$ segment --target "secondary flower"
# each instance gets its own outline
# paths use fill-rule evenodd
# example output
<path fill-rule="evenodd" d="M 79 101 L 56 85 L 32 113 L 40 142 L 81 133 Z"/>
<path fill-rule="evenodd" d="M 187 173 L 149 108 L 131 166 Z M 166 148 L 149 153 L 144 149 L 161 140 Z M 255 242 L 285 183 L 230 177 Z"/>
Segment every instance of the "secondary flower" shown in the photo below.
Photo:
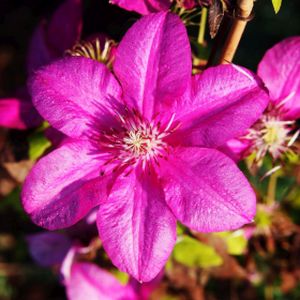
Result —
<path fill-rule="evenodd" d="M 107 300 L 147 300 L 151 294 L 157 287 L 161 280 L 162 274 L 159 274 L 152 282 L 141 284 L 131 278 L 127 284 L 121 283 L 108 271 L 99 267 L 95 264 L 88 262 L 78 261 L 75 256 L 86 250 L 86 248 L 80 247 L 72 247 L 63 262 L 61 269 L 64 279 L 64 284 L 66 287 L 66 292 L 69 300 L 84 300 L 88 298 L 92 300 L 96 299 Z"/>
<path fill-rule="evenodd" d="M 166 11 L 170 8 L 172 0 L 138 0 L 140 1 L 132 0 L 110 0 L 110 3 L 113 4 L 120 6 L 120 7 L 129 11 L 134 11 L 140 14 L 145 15 L 156 12 L 165 11 Z"/>
<path fill-rule="evenodd" d="M 80 56 L 90 58 L 98 61 L 103 63 L 111 69 L 114 60 L 115 54 L 117 48 L 117 44 L 113 40 L 109 39 L 106 35 L 102 34 L 98 34 L 91 37 L 85 41 L 80 42 L 75 44 L 72 48 L 66 51 L 66 54 L 72 56 Z"/>
<path fill-rule="evenodd" d="M 42 123 L 42 119 L 31 103 L 30 98 L 26 89 L 20 89 L 14 97 L 0 99 L 0 126 L 8 128 L 19 129 L 21 130 L 32 127 L 37 126 Z"/>
<path fill-rule="evenodd" d="M 31 84 L 33 102 L 38 110 L 52 126 L 73 139 L 40 160 L 34 167 L 24 183 L 22 194 L 24 208 L 35 223 L 52 230 L 69 226 L 81 219 L 94 207 L 100 204 L 97 219 L 98 230 L 104 247 L 114 264 L 140 281 L 149 281 L 161 270 L 173 248 L 176 238 L 176 218 L 194 230 L 205 232 L 230 230 L 252 221 L 255 213 L 255 195 L 249 184 L 232 160 L 215 149 L 230 139 L 242 133 L 256 121 L 266 106 L 268 97 L 257 78 L 245 69 L 230 64 L 212 68 L 199 75 L 191 76 L 191 50 L 185 27 L 177 16 L 169 13 L 159 13 L 144 17 L 127 32 L 118 47 L 113 68 L 115 76 L 102 63 L 82 57 L 70 57 L 51 64 L 35 74 Z"/>
<path fill-rule="evenodd" d="M 134 291 L 131 285 L 123 285 L 111 274 L 107 271 L 100 268 L 96 265 L 88 262 L 74 262 L 71 267 L 70 276 L 67 278 L 65 283 L 67 295 L 69 300 L 83 300 L 88 299 L 95 300 L 93 299 L 110 300 L 142 300 Z"/>
<path fill-rule="evenodd" d="M 73 241 L 68 235 L 54 232 L 43 232 L 28 236 L 27 239 L 31 256 L 41 266 L 46 267 L 59 266 L 62 281 L 66 287 L 66 290 L 69 300 L 83 300 L 88 298 L 92 300 L 96 299 L 121 300 L 145 300 L 149 299 L 149 295 L 157 288 L 162 278 L 163 274 L 159 274 L 154 280 L 148 283 L 142 284 L 131 278 L 127 284 L 121 284 L 111 273 L 106 270 L 102 269 L 95 264 L 91 262 L 82 261 L 82 256 L 94 251 L 92 244 L 86 247 L 81 246 Z"/>
<path fill-rule="evenodd" d="M 134 11 L 142 15 L 146 15 L 152 13 L 163 11 L 166 11 L 170 9 L 172 5 L 172 3 L 176 3 L 177 7 L 182 8 L 189 10 L 194 8 L 197 6 L 208 6 L 212 4 L 212 0 L 137 0 L 139 1 L 133 0 L 110 0 L 110 3 L 118 6 L 129 11 Z"/>
<path fill-rule="evenodd" d="M 28 68 L 29 72 L 33 71 L 44 65 L 49 63 L 55 59 L 62 57 L 65 51 L 73 46 L 80 38 L 82 30 L 82 7 L 81 0 L 65 0 L 57 9 L 49 21 L 42 20 L 37 27 L 34 32 L 30 42 L 27 60 Z"/>
<path fill-rule="evenodd" d="M 268 152 L 274 159 L 281 158 L 283 154 L 290 150 L 290 147 L 298 136 L 299 131 L 295 131 L 295 122 L 300 116 L 300 37 L 292 37 L 282 41 L 267 51 L 258 67 L 258 74 L 262 79 L 270 92 L 270 103 L 261 118 L 241 137 L 237 139 L 229 141 L 226 146 L 225 151 L 227 153 L 237 160 L 244 157 L 250 153 L 256 152 L 256 161 L 260 162 Z"/>

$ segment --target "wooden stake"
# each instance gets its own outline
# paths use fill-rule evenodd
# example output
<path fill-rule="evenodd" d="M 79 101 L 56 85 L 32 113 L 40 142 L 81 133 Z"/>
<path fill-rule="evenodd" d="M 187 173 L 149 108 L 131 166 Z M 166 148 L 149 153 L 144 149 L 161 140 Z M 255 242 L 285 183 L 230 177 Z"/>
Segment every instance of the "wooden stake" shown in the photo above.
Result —
<path fill-rule="evenodd" d="M 247 22 L 251 17 L 251 15 L 254 3 L 254 0 L 237 0 L 237 7 L 232 25 L 226 40 L 219 60 L 219 64 L 224 64 L 232 62 L 234 56 L 246 26 Z"/>

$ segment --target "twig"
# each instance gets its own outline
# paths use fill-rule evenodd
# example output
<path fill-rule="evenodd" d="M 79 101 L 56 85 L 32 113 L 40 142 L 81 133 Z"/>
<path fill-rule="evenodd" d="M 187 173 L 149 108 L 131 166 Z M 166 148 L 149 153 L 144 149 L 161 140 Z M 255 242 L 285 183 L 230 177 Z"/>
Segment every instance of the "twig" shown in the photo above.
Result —
<path fill-rule="evenodd" d="M 234 15 L 234 20 L 227 38 L 222 52 L 219 61 L 220 64 L 228 63 L 232 62 L 234 56 L 247 23 L 250 18 L 254 3 L 254 0 L 237 0 L 237 8 Z"/>

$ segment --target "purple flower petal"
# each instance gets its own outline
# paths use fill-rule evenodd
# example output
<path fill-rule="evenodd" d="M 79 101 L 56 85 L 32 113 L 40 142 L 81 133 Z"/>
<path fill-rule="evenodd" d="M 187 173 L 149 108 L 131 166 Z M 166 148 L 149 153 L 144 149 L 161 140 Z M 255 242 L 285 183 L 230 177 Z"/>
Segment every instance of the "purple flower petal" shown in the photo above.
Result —
<path fill-rule="evenodd" d="M 285 119 L 295 119 L 300 117 L 300 41 L 300 37 L 298 36 L 286 39 L 276 45 L 267 51 L 258 67 L 258 74 L 263 80 L 270 92 L 270 96 L 275 103 L 278 103 L 288 98 L 289 100 L 285 102 L 284 107 L 287 110 L 285 114 Z"/>
<path fill-rule="evenodd" d="M 40 160 L 33 168 L 27 177 L 23 186 L 22 195 L 22 200 L 25 211 L 30 215 L 32 220 L 37 224 L 51 230 L 67 227 L 72 225 L 82 218 L 94 207 L 99 204 L 101 200 L 105 200 L 107 196 L 107 185 L 110 178 L 109 176 L 100 177 L 100 167 L 103 162 L 103 158 L 99 155 L 93 154 L 93 150 L 90 144 L 86 141 L 67 143 Z"/>
<path fill-rule="evenodd" d="M 25 99 L 21 98 L 7 98 L 5 99 L 0 99 L 0 125 L 7 128 L 20 129 L 27 129 L 36 126 L 41 123 L 41 118 L 33 106 L 31 102 Z"/>
<path fill-rule="evenodd" d="M 54 14 L 51 19 L 48 25 L 47 30 L 47 40 L 51 47 L 57 54 L 57 56 L 61 56 L 65 50 L 71 48 L 79 39 L 81 34 L 82 26 L 82 13 L 81 0 L 65 0 L 59 7 Z"/>
<path fill-rule="evenodd" d="M 155 277 L 163 267 L 173 248 L 176 238 L 176 221 L 173 215 L 165 203 L 163 191 L 156 179 L 153 175 L 138 175 L 133 171 L 127 176 L 121 175 L 116 181 L 114 186 L 108 199 L 104 204 L 100 205 L 98 216 L 98 230 L 105 249 L 114 264 L 120 269 L 130 274 L 140 281 L 149 281 Z"/>
<path fill-rule="evenodd" d="M 191 9 L 192 9 L 198 4 L 199 6 L 199 3 L 196 3 L 196 0 L 177 0 L 177 5 L 180 7 L 182 7 L 188 10 Z"/>
<path fill-rule="evenodd" d="M 53 60 L 63 55 L 64 51 L 74 46 L 80 37 L 82 28 L 82 15 L 81 0 L 65 0 L 58 8 L 53 15 L 49 22 L 44 20 L 41 21 L 34 32 L 31 39 L 27 56 L 27 61 L 28 69 L 30 72 L 35 70 L 44 65 L 48 64 Z"/>
<path fill-rule="evenodd" d="M 139 109 L 145 117 L 150 118 L 156 112 L 161 112 L 163 107 L 167 108 L 175 102 L 176 98 L 180 97 L 188 88 L 191 80 L 191 52 L 188 38 L 185 27 L 178 17 L 170 13 L 159 13 L 144 17 L 131 27 L 123 38 L 117 49 L 114 66 L 114 70 L 121 83 L 126 101 Z"/>
<path fill-rule="evenodd" d="M 244 158 L 249 154 L 251 154 L 247 151 L 250 149 L 251 145 L 251 141 L 244 139 L 239 139 L 235 138 L 237 139 L 232 139 L 228 141 L 222 146 L 218 148 L 218 150 L 225 154 L 235 161 L 236 162 Z"/>
<path fill-rule="evenodd" d="M 252 221 L 255 215 L 256 199 L 255 194 L 244 176 L 232 160 L 217 150 L 200 148 L 188 148 L 179 150 L 176 156 L 161 166 L 160 170 L 166 198 L 166 201 L 177 218 L 185 225 L 195 230 L 202 232 L 208 232 L 232 230 Z"/>
<path fill-rule="evenodd" d="M 133 289 L 134 290 L 138 300 L 147 300 L 151 299 L 151 295 L 158 287 L 163 279 L 164 273 L 162 270 L 154 279 L 149 282 L 143 283 L 141 283 L 137 281 L 133 278 L 130 279 L 129 284 Z"/>
<path fill-rule="evenodd" d="M 223 65 L 211 68 L 194 77 L 193 88 L 194 95 L 191 99 L 187 97 L 183 98 L 178 109 L 179 114 L 178 118 L 182 124 L 177 133 L 176 131 L 177 139 L 181 145 L 192 146 L 217 147 L 222 145 L 230 139 L 241 135 L 259 118 L 267 105 L 269 99 L 267 93 L 261 88 L 261 83 L 256 77 L 240 67 L 233 65 Z"/>
<path fill-rule="evenodd" d="M 131 300 L 138 299 L 134 293 L 130 286 L 124 286 L 112 275 L 108 272 L 91 263 L 74 263 L 71 270 L 71 275 L 66 284 L 67 294 L 69 300 L 84 300 L 88 299 L 92 300 L 96 299 L 107 300 Z"/>
<path fill-rule="evenodd" d="M 71 137 L 83 137 L 86 133 L 91 131 L 91 126 L 95 125 L 95 120 L 106 123 L 106 116 L 108 107 L 113 105 L 120 96 L 121 91 L 118 82 L 104 65 L 94 60 L 82 57 L 72 57 L 63 59 L 48 66 L 36 73 L 31 84 L 31 89 L 33 102 L 40 114 L 55 128 L 61 131 Z"/>
<path fill-rule="evenodd" d="M 165 11 L 169 9 L 171 5 L 171 1 L 169 0 L 118 0 L 111 0 L 110 3 L 117 5 L 129 11 L 134 11 L 140 14 L 145 15 L 149 14 L 154 12 Z"/>
<path fill-rule="evenodd" d="M 42 232 L 44 233 L 33 234 L 27 237 L 26 239 L 29 245 L 29 249 L 30 253 L 33 258 L 39 265 L 44 266 L 51 266 L 55 264 L 60 264 L 63 260 L 65 256 L 70 248 L 72 244 L 71 240 L 66 236 L 62 234 L 51 232 Z"/>

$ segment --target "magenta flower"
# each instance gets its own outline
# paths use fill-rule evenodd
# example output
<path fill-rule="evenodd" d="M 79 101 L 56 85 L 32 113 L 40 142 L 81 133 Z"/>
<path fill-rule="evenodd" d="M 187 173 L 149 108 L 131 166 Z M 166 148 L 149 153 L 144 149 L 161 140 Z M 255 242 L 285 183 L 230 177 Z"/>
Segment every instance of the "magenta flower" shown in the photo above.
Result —
<path fill-rule="evenodd" d="M 207 6 L 211 4 L 209 0 L 137 0 L 110 0 L 110 3 L 117 5 L 122 8 L 129 11 L 134 11 L 142 15 L 146 15 L 152 13 L 164 11 L 168 11 L 171 7 L 172 3 L 176 3 L 179 8 L 184 8 L 188 10 L 196 7 L 197 6 Z"/>
<path fill-rule="evenodd" d="M 81 0 L 65 0 L 57 9 L 49 21 L 43 20 L 41 21 L 34 32 L 30 42 L 27 60 L 28 68 L 29 72 L 35 70 L 44 65 L 48 64 L 52 61 L 63 56 L 64 52 L 68 49 L 72 48 L 76 42 L 80 39 L 82 28 L 82 7 Z"/>
<path fill-rule="evenodd" d="M 232 65 L 224 65 L 210 69 L 192 78 L 191 51 L 185 27 L 178 17 L 169 13 L 159 13 L 144 17 L 129 30 L 119 45 L 114 65 L 114 75 L 101 63 L 82 57 L 65 58 L 48 66 L 36 73 L 31 84 L 33 101 L 40 113 L 56 128 L 73 139 L 39 161 L 32 170 L 24 184 L 22 194 L 24 208 L 36 224 L 52 230 L 69 226 L 81 219 L 94 207 L 100 204 L 97 219 L 98 230 L 104 247 L 114 264 L 140 281 L 149 281 L 161 270 L 172 250 L 176 239 L 176 218 L 194 230 L 205 232 L 230 230 L 252 221 L 255 213 L 255 195 L 246 179 L 231 159 L 215 149 L 230 139 L 242 133 L 257 120 L 267 104 L 267 95 L 257 78 L 245 69 Z"/>
<path fill-rule="evenodd" d="M 290 147 L 298 136 L 299 132 L 291 133 L 295 128 L 295 120 L 300 117 L 300 37 L 292 37 L 282 41 L 266 52 L 258 67 L 258 74 L 264 82 L 270 93 L 270 102 L 268 107 L 258 121 L 239 138 L 228 141 L 222 150 L 236 160 L 243 158 L 253 151 L 256 151 L 256 160 L 260 162 L 267 152 L 275 159 L 280 158 L 285 152 L 290 151 Z"/>
<path fill-rule="evenodd" d="M 197 0 L 175 0 L 177 1 L 177 5 L 180 7 L 182 7 L 186 9 L 192 9 L 200 3 L 197 3 Z"/>
<path fill-rule="evenodd" d="M 69 278 L 65 282 L 68 299 L 71 300 L 99 299 L 104 300 L 137 300 L 140 298 L 135 293 L 130 285 L 122 285 L 113 275 L 106 271 L 100 268 L 94 264 L 85 262 L 76 262 L 72 265 Z"/>
<path fill-rule="evenodd" d="M 84 253 L 88 248 L 73 246 L 70 250 L 62 263 L 61 272 L 64 278 L 64 284 L 66 288 L 67 295 L 69 300 L 101 299 L 106 300 L 147 300 L 160 283 L 163 275 L 161 272 L 155 279 L 150 282 L 142 284 L 131 278 L 127 284 L 121 284 L 111 273 L 106 270 L 102 269 L 95 264 L 88 262 L 77 261 L 76 256 L 79 253 Z"/>
<path fill-rule="evenodd" d="M 134 11 L 142 15 L 146 15 L 151 13 L 163 11 L 167 11 L 170 8 L 172 0 L 120 0 L 110 0 L 110 3 L 117 5 L 126 10 L 130 11 Z"/>
<path fill-rule="evenodd" d="M 6 98 L 0 99 L 0 126 L 8 128 L 18 129 L 22 130 L 31 127 L 39 125 L 42 121 L 42 119 L 34 108 L 27 95 L 22 93 L 21 97 Z"/>

